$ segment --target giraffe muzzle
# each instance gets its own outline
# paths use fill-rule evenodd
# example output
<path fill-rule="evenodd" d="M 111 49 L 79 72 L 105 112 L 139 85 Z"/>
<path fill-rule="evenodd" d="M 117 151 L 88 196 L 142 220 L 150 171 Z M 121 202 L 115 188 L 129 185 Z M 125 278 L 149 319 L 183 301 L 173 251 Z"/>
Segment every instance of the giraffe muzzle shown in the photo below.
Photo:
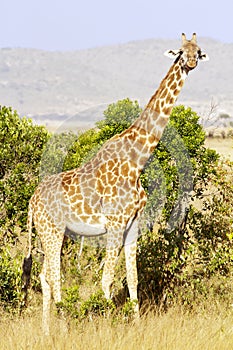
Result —
<path fill-rule="evenodd" d="M 197 60 L 195 59 L 189 59 L 186 64 L 186 65 L 189 69 L 190 70 L 194 69 L 197 65 Z"/>

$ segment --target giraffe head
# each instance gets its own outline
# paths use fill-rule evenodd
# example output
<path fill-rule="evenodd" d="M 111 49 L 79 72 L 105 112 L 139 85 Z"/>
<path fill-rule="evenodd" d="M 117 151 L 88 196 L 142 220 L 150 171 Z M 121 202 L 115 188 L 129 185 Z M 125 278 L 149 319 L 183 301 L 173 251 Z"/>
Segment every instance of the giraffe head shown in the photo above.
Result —
<path fill-rule="evenodd" d="M 169 57 L 174 59 L 175 57 L 175 62 L 181 61 L 180 62 L 186 72 L 188 72 L 193 69 L 197 66 L 198 60 L 206 61 L 209 59 L 207 54 L 203 53 L 200 48 L 197 44 L 196 37 L 196 33 L 193 33 L 191 41 L 186 39 L 186 35 L 182 32 L 182 45 L 180 49 L 178 50 L 169 50 L 165 52 L 165 55 Z"/>

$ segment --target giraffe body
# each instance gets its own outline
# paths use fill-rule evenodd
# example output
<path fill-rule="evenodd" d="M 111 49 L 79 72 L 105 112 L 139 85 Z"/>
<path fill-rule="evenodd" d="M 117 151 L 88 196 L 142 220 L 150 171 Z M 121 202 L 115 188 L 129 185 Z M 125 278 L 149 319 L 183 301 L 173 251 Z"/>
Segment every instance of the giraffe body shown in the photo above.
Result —
<path fill-rule="evenodd" d="M 171 67 L 139 118 L 126 130 L 107 141 L 93 159 L 80 168 L 72 170 L 48 177 L 37 188 L 30 201 L 28 218 L 29 242 L 31 241 L 31 231 L 33 222 L 41 240 L 44 252 L 44 264 L 40 275 L 43 294 L 43 329 L 45 333 L 49 333 L 49 309 L 52 295 L 56 303 L 61 301 L 60 282 L 60 253 L 65 232 L 67 228 L 76 234 L 84 236 L 91 236 L 107 234 L 106 257 L 102 280 L 102 285 L 106 298 L 110 298 L 110 289 L 114 276 L 114 269 L 120 250 L 124 245 L 126 259 L 127 281 L 131 300 L 137 300 L 136 244 L 138 235 L 138 221 L 146 203 L 146 195 L 139 178 L 143 167 L 162 136 L 163 131 L 168 122 L 170 113 L 189 71 L 196 67 L 198 59 L 207 59 L 206 55 L 202 54 L 196 43 L 196 34 L 190 41 L 182 34 L 183 45 L 179 51 L 167 51 L 168 56 L 176 57 L 175 63 Z M 28 260 L 31 255 L 31 244 L 30 242 Z M 134 312 L 138 313 L 138 305 L 136 304 Z"/>

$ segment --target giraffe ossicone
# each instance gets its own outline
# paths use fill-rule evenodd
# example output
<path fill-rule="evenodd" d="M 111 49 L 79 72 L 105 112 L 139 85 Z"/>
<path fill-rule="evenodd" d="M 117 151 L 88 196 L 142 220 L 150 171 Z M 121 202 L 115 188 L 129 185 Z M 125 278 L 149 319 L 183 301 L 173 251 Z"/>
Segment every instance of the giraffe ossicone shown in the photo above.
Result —
<path fill-rule="evenodd" d="M 103 271 L 102 286 L 106 298 L 110 298 L 110 288 L 114 278 L 114 270 L 120 250 L 125 246 L 125 255 L 128 287 L 131 300 L 137 300 L 137 276 L 136 255 L 138 232 L 138 222 L 146 203 L 146 195 L 140 181 L 140 176 L 145 164 L 158 143 L 167 124 L 173 106 L 183 86 L 185 80 L 189 72 L 196 67 L 198 60 L 208 60 L 207 55 L 203 54 L 196 41 L 196 33 L 189 41 L 182 33 L 182 47 L 178 50 L 169 50 L 166 54 L 176 59 L 163 80 L 141 114 L 128 129 L 108 140 L 93 158 L 82 167 L 50 176 L 40 183 L 30 201 L 28 216 L 29 252 L 24 261 L 24 291 L 28 288 L 31 263 L 31 253 L 32 245 L 31 240 L 33 222 L 41 241 L 44 253 L 43 267 L 40 275 L 43 297 L 43 314 L 42 323 L 44 333 L 49 334 L 49 321 L 51 296 L 57 304 L 61 301 L 60 274 L 60 258 L 63 239 L 67 228 L 81 235 L 93 235 L 107 234 L 105 266 Z M 138 314 L 138 304 L 135 304 L 135 313 Z"/>

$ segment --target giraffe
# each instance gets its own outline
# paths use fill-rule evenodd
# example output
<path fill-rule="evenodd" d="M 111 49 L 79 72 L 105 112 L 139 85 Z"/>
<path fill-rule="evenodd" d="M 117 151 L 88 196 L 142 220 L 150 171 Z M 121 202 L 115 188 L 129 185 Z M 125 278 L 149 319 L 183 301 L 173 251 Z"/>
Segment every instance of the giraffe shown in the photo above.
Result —
<path fill-rule="evenodd" d="M 102 279 L 102 288 L 107 299 L 111 297 L 110 288 L 114 278 L 114 270 L 120 251 L 124 245 L 126 265 L 127 283 L 131 300 L 135 302 L 135 315 L 139 315 L 139 309 L 137 300 L 137 276 L 136 255 L 138 231 L 138 222 L 146 203 L 146 194 L 140 182 L 140 175 L 147 160 L 158 143 L 167 124 L 173 106 L 182 88 L 188 73 L 196 67 L 199 60 L 208 60 L 208 56 L 202 52 L 197 44 L 195 32 L 190 41 L 183 32 L 182 37 L 182 47 L 178 50 L 169 50 L 164 54 L 175 59 L 165 77 L 141 114 L 130 127 L 120 134 L 114 136 L 103 145 L 94 158 L 79 168 L 53 175 L 45 179 L 39 184 L 30 200 L 28 213 L 29 253 L 24 260 L 23 269 L 24 286 L 25 292 L 29 284 L 31 264 L 32 260 L 31 254 L 32 246 L 31 240 L 33 223 L 40 238 L 44 254 L 44 260 L 40 278 L 42 287 L 43 299 L 42 327 L 45 334 L 49 334 L 49 320 L 51 297 L 57 303 L 61 302 L 60 279 L 60 257 L 63 240 L 67 228 L 76 234 L 83 236 L 91 236 L 107 234 L 106 255 Z"/>

